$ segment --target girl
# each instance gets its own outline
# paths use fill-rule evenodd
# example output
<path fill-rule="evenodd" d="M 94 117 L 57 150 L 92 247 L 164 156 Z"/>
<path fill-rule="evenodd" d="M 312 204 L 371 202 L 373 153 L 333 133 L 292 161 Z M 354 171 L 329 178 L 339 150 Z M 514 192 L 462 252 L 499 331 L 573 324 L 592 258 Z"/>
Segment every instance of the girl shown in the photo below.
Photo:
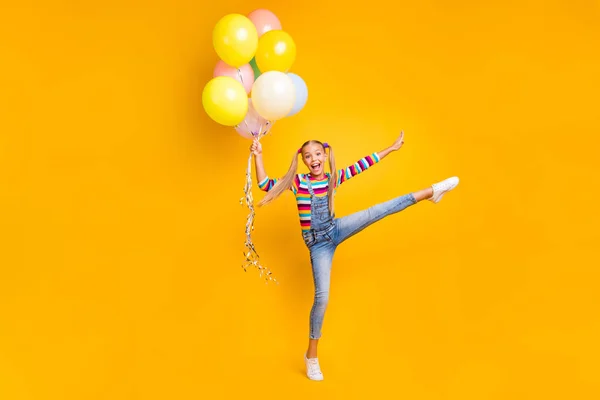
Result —
<path fill-rule="evenodd" d="M 336 170 L 334 155 L 331 145 L 315 140 L 306 141 L 294 154 L 291 165 L 286 175 L 280 179 L 270 179 L 265 171 L 262 156 L 262 146 L 256 138 L 250 147 L 255 159 L 258 187 L 268 193 L 258 205 L 265 205 L 272 201 L 285 191 L 291 190 L 296 198 L 301 229 L 304 241 L 309 250 L 315 289 L 314 301 L 310 312 L 308 349 L 304 356 L 308 378 L 315 380 L 324 380 L 317 356 L 317 347 L 329 298 L 330 276 L 332 261 L 337 246 L 373 223 L 426 199 L 438 204 L 445 193 L 455 188 L 459 181 L 457 177 L 452 177 L 416 192 L 407 194 L 376 205 L 362 211 L 337 219 L 334 213 L 334 194 L 338 186 L 376 164 L 393 151 L 399 150 L 404 142 L 404 132 L 390 147 L 366 156 L 347 168 Z M 297 159 L 300 154 L 309 174 L 297 174 Z M 331 173 L 325 173 L 325 162 L 328 158 Z M 328 157 L 325 150 L 329 150 Z"/>

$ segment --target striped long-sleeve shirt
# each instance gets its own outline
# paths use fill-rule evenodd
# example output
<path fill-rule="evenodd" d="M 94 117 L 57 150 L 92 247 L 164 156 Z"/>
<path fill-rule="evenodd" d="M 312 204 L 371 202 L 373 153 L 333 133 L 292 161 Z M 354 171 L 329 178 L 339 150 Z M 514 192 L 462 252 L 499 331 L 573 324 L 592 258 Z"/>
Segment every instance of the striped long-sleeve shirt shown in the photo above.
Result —
<path fill-rule="evenodd" d="M 306 179 L 304 174 L 297 174 L 290 189 L 295 194 L 300 222 L 302 231 L 308 231 L 311 227 L 311 202 Z M 353 164 L 345 168 L 337 170 L 337 181 L 336 188 L 348 180 L 364 171 L 380 161 L 379 155 L 375 152 L 362 158 Z M 311 177 L 311 185 L 316 197 L 323 197 L 327 194 L 329 186 L 328 182 L 330 174 L 326 173 L 324 178 L 318 180 Z M 278 180 L 270 178 L 268 176 L 258 183 L 259 188 L 266 192 L 272 189 Z"/>

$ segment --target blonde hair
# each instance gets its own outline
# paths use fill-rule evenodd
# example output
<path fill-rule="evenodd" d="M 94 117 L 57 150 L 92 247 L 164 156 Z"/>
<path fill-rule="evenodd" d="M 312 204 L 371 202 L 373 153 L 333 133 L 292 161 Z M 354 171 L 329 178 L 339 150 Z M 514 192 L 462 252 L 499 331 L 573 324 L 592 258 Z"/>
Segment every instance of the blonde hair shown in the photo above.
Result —
<path fill-rule="evenodd" d="M 274 186 L 258 204 L 258 206 L 266 205 L 277 198 L 285 191 L 292 188 L 294 179 L 297 172 L 298 160 L 298 155 L 300 155 L 305 147 L 310 144 L 317 144 L 321 146 L 325 152 L 328 147 L 329 151 L 329 164 L 331 173 L 328 184 L 328 198 L 330 215 L 334 216 L 334 194 L 337 181 L 337 170 L 335 164 L 334 152 L 331 146 L 326 143 L 325 144 L 317 140 L 311 140 L 304 143 L 299 150 L 295 152 L 290 166 L 286 174 L 282 178 L 278 180 Z"/>

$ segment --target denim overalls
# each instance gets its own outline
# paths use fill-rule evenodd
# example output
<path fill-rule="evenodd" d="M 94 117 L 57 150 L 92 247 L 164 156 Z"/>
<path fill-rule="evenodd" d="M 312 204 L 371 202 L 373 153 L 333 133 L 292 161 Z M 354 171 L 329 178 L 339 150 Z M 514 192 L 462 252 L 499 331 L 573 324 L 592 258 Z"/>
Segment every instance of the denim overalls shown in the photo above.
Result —
<path fill-rule="evenodd" d="M 331 233 L 335 227 L 334 218 L 330 214 L 328 193 L 323 197 L 317 197 L 314 193 L 308 173 L 305 177 L 311 198 L 311 229 L 303 233 L 303 236 L 305 243 L 309 248 L 318 242 L 327 241 L 331 242 Z"/>
<path fill-rule="evenodd" d="M 302 234 L 306 245 L 309 249 L 315 290 L 315 295 L 310 314 L 310 339 L 319 339 L 329 298 L 330 279 L 333 256 L 338 245 L 373 223 L 387 216 L 398 212 L 416 203 L 416 200 L 412 194 L 407 194 L 376 205 L 369 208 L 341 218 L 336 218 L 330 215 L 328 203 L 328 195 L 321 197 L 315 196 L 308 173 L 305 177 L 311 198 L 311 228 Z"/>

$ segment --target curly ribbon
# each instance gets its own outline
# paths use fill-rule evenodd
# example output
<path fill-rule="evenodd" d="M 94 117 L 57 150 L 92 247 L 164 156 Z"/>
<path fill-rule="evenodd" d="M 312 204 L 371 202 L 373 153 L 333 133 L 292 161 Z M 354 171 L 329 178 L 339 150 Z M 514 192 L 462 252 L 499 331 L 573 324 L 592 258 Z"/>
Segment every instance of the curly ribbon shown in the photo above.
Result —
<path fill-rule="evenodd" d="M 260 257 L 253 243 L 251 235 L 254 230 L 254 222 L 255 214 L 252 191 L 252 153 L 250 153 L 248 160 L 246 174 L 246 179 L 244 189 L 244 196 L 240 200 L 240 205 L 246 204 L 249 210 L 246 222 L 245 233 L 246 237 L 245 244 L 246 249 L 243 254 L 245 259 L 242 267 L 246 273 L 249 268 L 256 267 L 260 273 L 259 277 L 264 278 L 266 283 L 273 282 L 279 284 L 270 270 L 262 265 L 260 261 Z M 272 125 L 272 121 L 267 121 L 264 127 L 261 125 L 258 132 L 252 132 L 253 136 L 259 140 L 268 133 Z M 238 68 L 238 74 L 241 81 L 242 79 L 241 74 Z M 248 128 L 247 122 L 244 120 L 247 128 Z"/>
<path fill-rule="evenodd" d="M 246 238 L 245 244 L 246 250 L 244 254 L 245 259 L 242 267 L 246 273 L 248 268 L 255 267 L 258 269 L 261 278 L 264 277 L 266 282 L 272 281 L 278 284 L 271 271 L 260 263 L 260 257 L 256 250 L 252 240 L 251 234 L 254 229 L 254 219 L 255 213 L 253 205 L 253 200 L 251 188 L 252 184 L 251 171 L 251 165 L 252 155 L 249 156 L 248 163 L 248 168 L 246 174 L 246 183 L 244 189 L 245 197 L 240 200 L 241 205 L 244 199 L 250 211 L 247 217 L 245 230 Z"/>

